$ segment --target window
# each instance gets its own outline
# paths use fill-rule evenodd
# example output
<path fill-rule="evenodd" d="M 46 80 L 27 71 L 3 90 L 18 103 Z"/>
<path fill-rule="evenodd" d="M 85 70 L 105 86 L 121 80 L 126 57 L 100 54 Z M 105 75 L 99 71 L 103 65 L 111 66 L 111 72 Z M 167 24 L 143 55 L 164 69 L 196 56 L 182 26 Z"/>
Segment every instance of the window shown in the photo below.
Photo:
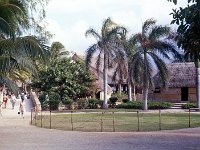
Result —
<path fill-rule="evenodd" d="M 160 93 L 160 88 L 155 88 L 154 93 Z"/>

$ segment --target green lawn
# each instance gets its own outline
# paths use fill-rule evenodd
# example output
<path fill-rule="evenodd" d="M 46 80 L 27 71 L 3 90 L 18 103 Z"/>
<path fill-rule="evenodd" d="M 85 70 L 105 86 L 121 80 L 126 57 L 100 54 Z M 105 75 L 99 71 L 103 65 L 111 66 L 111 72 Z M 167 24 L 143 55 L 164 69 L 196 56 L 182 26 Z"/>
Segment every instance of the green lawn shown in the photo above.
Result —
<path fill-rule="evenodd" d="M 136 112 L 115 112 L 113 117 L 113 112 L 105 112 L 102 116 L 102 112 L 88 112 L 84 113 L 73 113 L 72 115 L 69 113 L 52 113 L 51 118 L 51 128 L 56 129 L 71 131 L 72 129 L 71 116 L 72 118 L 73 126 L 73 130 L 76 131 L 97 132 L 101 132 L 101 130 L 105 132 L 113 132 L 114 130 L 117 132 L 129 132 L 138 131 L 138 120 Z M 189 128 L 189 117 L 188 113 L 161 113 L 161 125 L 159 128 L 159 114 L 157 113 L 139 112 L 139 131 L 156 131 L 160 129 L 165 130 L 169 130 L 185 128 Z M 45 116 L 43 112 L 42 120 L 39 114 L 36 120 L 37 121 L 33 120 L 33 124 L 40 127 L 50 128 L 50 117 L 48 112 Z M 191 113 L 191 127 L 200 127 L 200 114 L 196 113 Z M 114 123 L 112 122 L 114 117 Z M 102 124 L 101 122 L 102 119 Z"/>

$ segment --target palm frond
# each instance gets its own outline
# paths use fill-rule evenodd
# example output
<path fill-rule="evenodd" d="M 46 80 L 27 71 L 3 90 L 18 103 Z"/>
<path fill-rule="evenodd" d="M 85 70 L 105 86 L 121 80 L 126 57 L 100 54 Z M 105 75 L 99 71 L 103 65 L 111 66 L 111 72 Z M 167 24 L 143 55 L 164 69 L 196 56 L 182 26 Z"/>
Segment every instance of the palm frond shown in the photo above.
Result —
<path fill-rule="evenodd" d="M 101 37 L 98 33 L 98 32 L 91 28 L 87 30 L 85 34 L 86 38 L 87 37 L 91 35 L 97 39 L 97 40 L 101 40 Z"/>
<path fill-rule="evenodd" d="M 149 53 L 149 54 L 152 58 L 155 63 L 156 67 L 157 67 L 159 76 L 161 80 L 160 82 L 161 82 L 163 87 L 167 87 L 168 75 L 168 70 L 166 66 L 166 65 L 163 60 L 161 60 L 158 56 L 153 53 Z"/>
<path fill-rule="evenodd" d="M 87 49 L 86 54 L 86 58 L 85 60 L 86 66 L 87 69 L 91 63 L 91 60 L 93 55 L 99 48 L 97 44 L 95 44 L 91 46 Z"/>
<path fill-rule="evenodd" d="M 166 36 L 169 35 L 170 31 L 170 27 L 166 26 L 155 26 L 155 28 L 154 26 L 149 34 L 149 39 L 152 40 L 156 40 Z"/>
<path fill-rule="evenodd" d="M 149 29 L 155 25 L 156 21 L 155 19 L 151 18 L 149 19 L 148 19 L 143 23 L 142 28 L 142 35 L 146 35 Z"/>
<path fill-rule="evenodd" d="M 18 93 L 20 90 L 16 84 L 16 82 L 15 84 L 12 80 L 5 76 L 1 76 L 0 74 L 0 84 L 5 85 L 16 95 L 18 95 Z"/>

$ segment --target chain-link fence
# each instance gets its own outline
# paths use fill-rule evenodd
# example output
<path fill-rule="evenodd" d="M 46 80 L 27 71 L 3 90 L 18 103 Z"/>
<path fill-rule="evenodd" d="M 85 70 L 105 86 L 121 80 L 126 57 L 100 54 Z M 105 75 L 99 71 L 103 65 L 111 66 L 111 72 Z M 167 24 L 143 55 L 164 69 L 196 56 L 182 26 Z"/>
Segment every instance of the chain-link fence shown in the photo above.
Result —
<path fill-rule="evenodd" d="M 168 130 L 185 128 L 192 127 L 200 127 L 200 113 L 192 110 L 189 110 L 185 112 L 174 113 L 172 112 L 165 112 L 160 110 L 151 112 L 136 111 L 130 112 L 117 112 L 101 111 L 97 112 L 71 111 L 41 111 L 37 112 L 32 109 L 31 118 L 31 124 L 40 127 L 44 128 L 57 129 L 69 131 L 75 131 L 98 132 L 124 132 L 145 131 L 149 131 Z"/>

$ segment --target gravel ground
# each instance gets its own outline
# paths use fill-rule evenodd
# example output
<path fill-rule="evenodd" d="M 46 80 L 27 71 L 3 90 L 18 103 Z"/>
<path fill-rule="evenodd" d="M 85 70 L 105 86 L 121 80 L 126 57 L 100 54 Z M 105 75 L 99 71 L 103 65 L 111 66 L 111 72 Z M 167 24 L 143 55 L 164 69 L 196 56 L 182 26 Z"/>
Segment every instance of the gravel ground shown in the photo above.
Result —
<path fill-rule="evenodd" d="M 25 120 L 16 114 L 16 112 L 10 109 L 6 109 L 8 110 L 3 110 L 3 117 L 4 118 L 0 117 L 0 150 L 81 150 L 144 150 L 200 150 L 200 128 L 182 129 L 180 130 L 170 131 L 148 132 L 144 133 L 140 132 L 124 133 L 96 133 L 92 132 L 88 133 L 84 132 L 80 132 L 62 131 L 50 129 L 43 129 L 39 128 L 29 125 L 30 119 L 30 113 L 26 113 Z"/>

